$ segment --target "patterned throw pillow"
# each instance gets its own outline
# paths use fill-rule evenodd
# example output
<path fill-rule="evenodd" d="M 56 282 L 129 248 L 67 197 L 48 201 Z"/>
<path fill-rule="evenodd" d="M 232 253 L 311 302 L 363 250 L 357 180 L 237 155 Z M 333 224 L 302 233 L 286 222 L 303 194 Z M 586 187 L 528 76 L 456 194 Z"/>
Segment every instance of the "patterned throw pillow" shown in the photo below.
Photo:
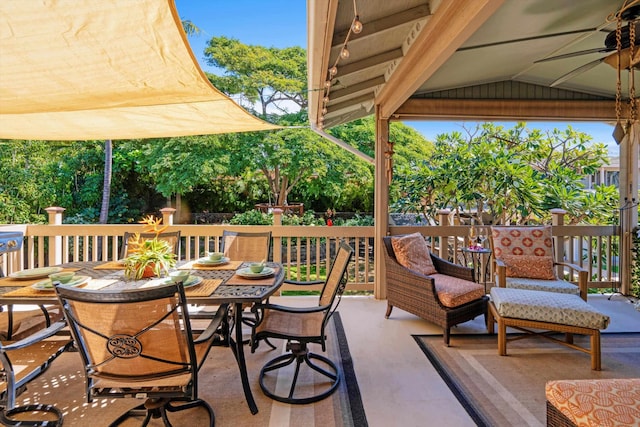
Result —
<path fill-rule="evenodd" d="M 535 279 L 553 280 L 557 279 L 553 266 L 553 244 L 551 226 L 529 226 L 525 227 L 493 226 L 492 231 L 493 248 L 495 257 L 505 263 L 508 277 L 523 277 Z"/>
<path fill-rule="evenodd" d="M 421 234 L 416 232 L 412 234 L 401 236 L 395 236 L 391 238 L 392 245 L 396 258 L 400 264 L 409 269 L 425 275 L 429 275 L 437 273 L 430 256 L 428 246 L 424 238 Z"/>

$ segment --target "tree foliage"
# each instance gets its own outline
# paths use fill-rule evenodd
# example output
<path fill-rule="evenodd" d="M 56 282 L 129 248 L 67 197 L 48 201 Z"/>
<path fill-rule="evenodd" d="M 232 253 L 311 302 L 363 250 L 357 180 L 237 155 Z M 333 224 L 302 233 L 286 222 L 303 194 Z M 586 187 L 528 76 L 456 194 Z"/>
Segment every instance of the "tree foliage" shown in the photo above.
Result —
<path fill-rule="evenodd" d="M 463 133 L 459 132 L 439 135 L 435 143 L 433 156 L 414 160 L 398 168 L 396 187 L 399 195 L 394 204 L 399 210 L 422 212 L 430 221 L 435 221 L 437 210 L 451 207 L 459 216 L 462 211 L 472 212 L 481 223 L 486 212 L 494 223 L 513 224 L 548 222 L 550 208 L 567 209 L 571 223 L 584 222 L 601 223 L 610 218 L 617 199 L 614 187 L 599 187 L 592 193 L 585 191 L 582 178 L 597 171 L 607 160 L 607 150 L 603 144 L 590 144 L 591 137 L 570 128 L 545 132 L 527 129 L 524 122 L 506 130 L 489 122 Z"/>
<path fill-rule="evenodd" d="M 241 105 L 250 110 L 254 110 L 257 105 L 259 114 L 264 117 L 273 110 L 283 113 L 293 112 L 292 108 L 288 107 L 291 103 L 297 107 L 295 110 L 307 108 L 306 85 L 306 52 L 302 47 L 277 48 L 243 44 L 238 40 L 222 36 L 211 38 L 204 52 L 208 64 L 219 68 L 223 71 L 223 75 L 208 74 L 209 80 L 219 89 L 226 94 L 240 100 Z"/>

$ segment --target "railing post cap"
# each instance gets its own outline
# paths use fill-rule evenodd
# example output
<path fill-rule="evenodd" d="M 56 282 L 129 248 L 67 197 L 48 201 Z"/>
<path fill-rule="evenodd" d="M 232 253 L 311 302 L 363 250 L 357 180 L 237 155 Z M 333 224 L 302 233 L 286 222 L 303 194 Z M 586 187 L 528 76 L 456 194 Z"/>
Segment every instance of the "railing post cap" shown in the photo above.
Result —
<path fill-rule="evenodd" d="M 170 207 L 166 207 L 161 209 L 160 208 L 160 212 L 164 214 L 165 213 L 173 213 L 177 210 L 174 208 Z"/>
<path fill-rule="evenodd" d="M 451 213 L 451 210 L 449 209 L 440 209 L 439 211 L 438 209 L 438 214 L 441 215 L 447 215 Z"/>
<path fill-rule="evenodd" d="M 273 214 L 282 214 L 283 212 L 284 211 L 280 208 L 274 208 L 272 211 Z"/>
<path fill-rule="evenodd" d="M 554 208 L 549 211 L 553 214 L 567 214 L 568 212 L 566 210 L 559 208 Z"/>
<path fill-rule="evenodd" d="M 66 210 L 65 208 L 53 206 L 53 207 L 44 208 L 46 209 L 44 210 L 50 213 L 61 213 L 65 211 Z"/>

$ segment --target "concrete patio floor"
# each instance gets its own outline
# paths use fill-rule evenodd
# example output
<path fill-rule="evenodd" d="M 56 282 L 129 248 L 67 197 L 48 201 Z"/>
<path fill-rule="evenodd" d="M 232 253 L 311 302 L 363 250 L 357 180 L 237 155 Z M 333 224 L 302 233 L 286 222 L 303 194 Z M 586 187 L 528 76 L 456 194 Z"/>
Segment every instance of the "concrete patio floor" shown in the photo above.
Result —
<path fill-rule="evenodd" d="M 386 300 L 377 300 L 372 297 L 344 297 L 338 309 L 345 329 L 369 426 L 373 427 L 404 426 L 423 426 L 428 425 L 454 427 L 476 426 L 413 339 L 412 334 L 442 334 L 441 328 L 395 307 L 389 319 L 385 319 Z M 611 324 L 605 332 L 640 332 L 640 313 L 626 297 L 615 295 L 609 300 L 607 295 L 589 295 L 589 302 L 611 317 Z M 480 317 L 452 329 L 451 345 L 456 346 L 455 333 L 485 333 L 484 320 Z M 309 305 L 309 297 L 278 297 L 271 300 L 275 303 L 298 306 Z"/>

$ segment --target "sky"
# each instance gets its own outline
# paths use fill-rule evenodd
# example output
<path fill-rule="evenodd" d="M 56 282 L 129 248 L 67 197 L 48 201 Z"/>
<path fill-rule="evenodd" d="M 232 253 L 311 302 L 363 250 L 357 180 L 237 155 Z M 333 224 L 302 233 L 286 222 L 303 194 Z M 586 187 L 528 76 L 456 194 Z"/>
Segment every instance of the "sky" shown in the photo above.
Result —
<path fill-rule="evenodd" d="M 203 53 L 208 40 L 215 36 L 224 36 L 237 39 L 245 44 L 281 48 L 297 46 L 307 49 L 306 0 L 174 0 L 180 19 L 189 20 L 201 30 L 200 35 L 188 37 L 191 48 L 202 69 L 208 72 L 215 72 L 213 68 L 206 64 Z M 580 122 L 571 123 L 561 122 L 527 122 L 527 127 L 545 130 L 554 128 L 565 129 L 569 124 L 576 130 L 592 136 L 594 142 L 600 142 L 608 145 L 610 156 L 619 156 L 619 150 L 612 137 L 613 126 L 608 124 Z M 446 122 L 440 121 L 410 121 L 404 123 L 414 128 L 427 139 L 432 141 L 440 134 L 463 130 L 463 126 L 473 129 L 476 123 L 459 121 Z M 513 127 L 514 122 L 496 122 L 507 128 Z"/>

